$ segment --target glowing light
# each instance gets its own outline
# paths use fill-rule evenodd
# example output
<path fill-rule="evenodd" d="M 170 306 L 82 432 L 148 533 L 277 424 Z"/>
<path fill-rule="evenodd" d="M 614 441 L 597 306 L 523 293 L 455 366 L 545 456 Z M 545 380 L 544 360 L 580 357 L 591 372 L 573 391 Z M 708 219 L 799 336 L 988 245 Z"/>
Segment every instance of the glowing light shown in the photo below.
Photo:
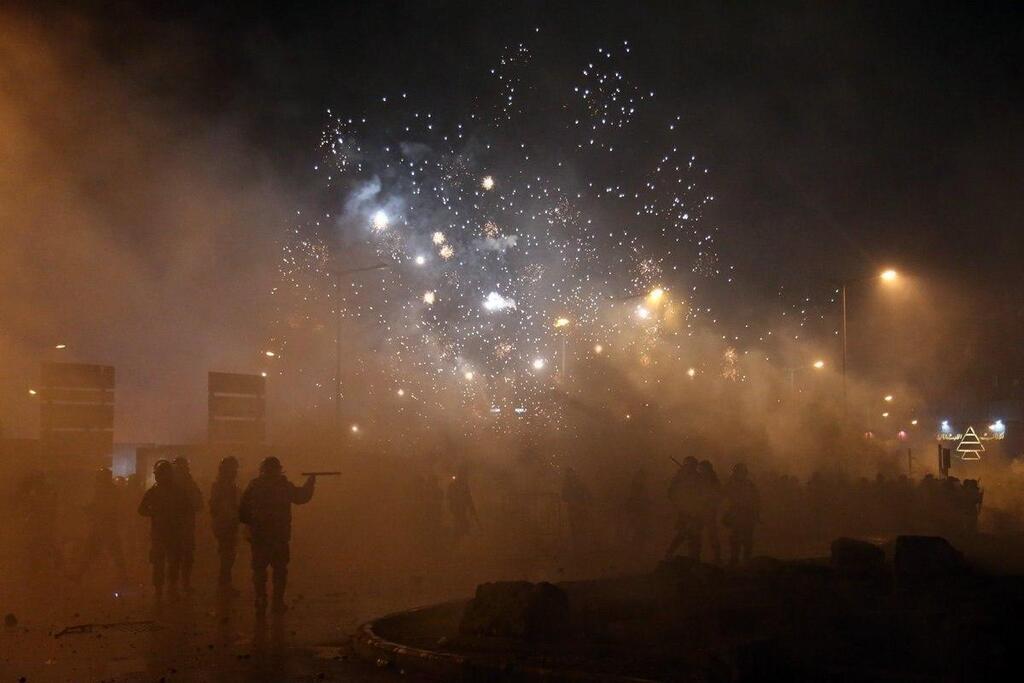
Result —
<path fill-rule="evenodd" d="M 952 433 L 952 428 L 948 420 L 942 420 L 940 424 L 940 429 L 942 433 L 947 434 Z"/>
<path fill-rule="evenodd" d="M 665 292 L 664 288 L 658 287 L 652 290 L 647 296 L 648 302 L 655 304 L 659 303 L 663 299 Z"/>
<path fill-rule="evenodd" d="M 439 231 L 435 231 L 431 236 L 432 240 L 435 245 L 443 245 L 446 241 L 446 237 L 443 232 Z"/>
<path fill-rule="evenodd" d="M 818 360 L 813 363 L 813 367 L 816 369 L 821 369 L 825 367 L 825 362 L 822 360 Z"/>
<path fill-rule="evenodd" d="M 426 291 L 423 296 L 423 302 L 428 305 L 433 305 L 435 302 L 435 291 Z"/>
<path fill-rule="evenodd" d="M 892 402 L 894 398 L 893 395 L 887 395 L 885 396 L 884 397 L 884 401 L 887 402 Z"/>
<path fill-rule="evenodd" d="M 272 358 L 276 356 L 276 353 L 272 351 L 268 350 L 264 352 L 266 356 Z"/>
<path fill-rule="evenodd" d="M 267 377 L 267 373 L 266 371 L 262 371 L 260 374 L 262 378 L 263 377 L 265 378 Z"/>
<path fill-rule="evenodd" d="M 349 430 L 353 433 L 359 433 L 360 429 L 359 425 L 355 424 L 352 424 Z"/>
<path fill-rule="evenodd" d="M 603 346 L 600 344 L 595 344 L 593 348 L 594 352 L 594 353 L 599 355 L 603 353 Z"/>
<path fill-rule="evenodd" d="M 541 370 L 546 366 L 546 361 L 542 358 L 535 358 L 532 363 L 532 367 L 536 370 Z"/>
<path fill-rule="evenodd" d="M 915 426 L 918 424 L 918 420 L 917 419 L 913 419 L 912 421 L 911 419 L 911 425 Z"/>
<path fill-rule="evenodd" d="M 887 269 L 880 274 L 881 279 L 886 282 L 893 282 L 898 278 L 898 274 L 895 270 L 891 269 Z"/>
<path fill-rule="evenodd" d="M 484 177 L 481 184 L 484 190 L 489 190 L 493 189 L 495 183 L 493 177 L 488 175 Z"/>
<path fill-rule="evenodd" d="M 554 324 L 554 328 L 559 328 L 567 326 L 570 324 L 570 319 L 562 317 L 557 319 Z"/>
<path fill-rule="evenodd" d="M 638 306 L 635 311 L 637 317 L 641 319 L 641 320 L 645 320 L 649 318 L 651 314 L 649 310 L 643 306 Z"/>
<path fill-rule="evenodd" d="M 887 412 L 883 412 L 882 415 L 883 418 L 885 418 L 889 417 L 889 413 Z"/>
<path fill-rule="evenodd" d="M 29 394 L 33 396 L 37 395 L 37 391 L 33 389 L 29 389 L 28 392 Z"/>
<path fill-rule="evenodd" d="M 396 392 L 399 397 L 404 397 L 405 393 L 404 389 L 400 388 Z"/>
<path fill-rule="evenodd" d="M 464 378 L 468 381 L 472 381 L 473 380 L 475 375 L 472 371 L 466 371 L 464 374 Z"/>
<path fill-rule="evenodd" d="M 1006 430 L 1005 424 L 1003 423 L 1001 419 L 997 419 L 993 424 L 989 425 L 989 431 L 995 434 L 1003 434 Z"/>
<path fill-rule="evenodd" d="M 487 310 L 492 312 L 504 310 L 509 308 L 514 309 L 516 308 L 516 302 L 511 299 L 507 299 L 496 292 L 493 291 L 488 294 L 483 303 L 483 307 Z"/>
<path fill-rule="evenodd" d="M 372 226 L 375 231 L 384 231 L 389 225 L 389 218 L 385 212 L 379 209 L 372 217 Z"/>
<path fill-rule="evenodd" d="M 688 377 L 692 379 L 696 376 L 697 372 L 695 368 L 691 367 L 687 369 L 686 373 Z"/>
<path fill-rule="evenodd" d="M 420 265 L 421 266 L 425 264 L 426 263 L 426 259 L 423 255 L 419 255 L 415 257 L 415 261 L 416 265 Z"/>
<path fill-rule="evenodd" d="M 58 350 L 62 350 L 67 348 L 67 345 L 63 343 L 58 343 L 60 344 L 56 344 L 54 348 Z"/>
<path fill-rule="evenodd" d="M 450 245 L 446 244 L 441 247 L 439 251 L 439 255 L 442 259 L 447 260 L 454 256 L 454 248 Z"/>

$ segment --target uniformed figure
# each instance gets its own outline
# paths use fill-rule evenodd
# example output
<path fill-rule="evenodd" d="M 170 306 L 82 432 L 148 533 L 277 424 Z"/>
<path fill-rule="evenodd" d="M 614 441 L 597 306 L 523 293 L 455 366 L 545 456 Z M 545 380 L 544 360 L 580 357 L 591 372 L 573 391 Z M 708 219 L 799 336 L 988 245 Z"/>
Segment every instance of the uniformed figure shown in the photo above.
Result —
<path fill-rule="evenodd" d="M 454 539 L 458 540 L 469 533 L 471 521 L 472 519 L 479 527 L 479 519 L 468 481 L 468 467 L 464 462 L 460 467 L 457 475 L 453 476 L 448 488 L 447 495 L 448 508 L 452 517 Z"/>
<path fill-rule="evenodd" d="M 99 554 L 109 554 L 115 564 L 119 580 L 125 580 L 127 574 L 122 546 L 120 524 L 121 490 L 114 482 L 111 471 L 104 467 L 96 473 L 93 497 L 87 509 L 89 518 L 89 529 L 77 575 L 80 580 Z"/>
<path fill-rule="evenodd" d="M 22 512 L 25 547 L 28 564 L 26 568 L 33 577 L 49 576 L 64 569 L 61 549 L 57 537 L 58 495 L 56 490 L 45 473 L 40 471 L 29 474 L 23 481 L 20 492 L 19 501 Z"/>
<path fill-rule="evenodd" d="M 189 502 L 188 513 L 185 524 L 181 563 L 181 576 L 184 590 L 188 595 L 193 592 L 191 579 L 194 562 L 196 537 L 195 528 L 196 515 L 202 510 L 202 494 L 190 471 L 189 461 L 184 457 L 177 457 L 174 462 L 175 481 L 186 495 Z"/>
<path fill-rule="evenodd" d="M 721 484 L 711 462 L 707 460 L 701 460 L 698 465 L 697 475 L 698 489 L 697 493 L 700 509 L 701 527 L 707 539 L 716 564 L 721 564 L 722 558 L 719 531 L 719 510 L 722 492 Z"/>
<path fill-rule="evenodd" d="M 686 544 L 689 557 L 699 560 L 701 552 L 702 522 L 699 497 L 698 499 L 699 483 L 698 461 L 694 457 L 690 456 L 685 458 L 670 484 L 668 495 L 677 512 L 675 534 L 666 553 L 666 558 L 672 558 L 681 544 Z"/>
<path fill-rule="evenodd" d="M 250 527 L 251 554 L 257 616 L 264 616 L 267 605 L 267 567 L 273 567 L 273 612 L 280 614 L 286 610 L 284 599 L 287 580 L 287 570 L 291 529 L 291 505 L 296 504 L 305 504 L 311 499 L 314 491 L 315 477 L 310 475 L 302 487 L 296 486 L 289 482 L 283 473 L 280 461 L 275 457 L 268 457 L 261 463 L 259 476 L 250 482 L 242 497 L 239 510 L 240 521 Z"/>
<path fill-rule="evenodd" d="M 239 493 L 237 484 L 238 462 L 235 457 L 226 457 L 220 462 L 217 477 L 212 486 L 209 501 L 209 510 L 211 515 L 212 527 L 217 543 L 220 569 L 219 568 L 218 589 L 222 595 L 234 595 L 238 592 L 232 587 L 232 571 L 236 556 L 239 516 Z"/>
<path fill-rule="evenodd" d="M 154 466 L 155 483 L 144 495 L 138 509 L 139 514 L 151 519 L 151 541 L 150 560 L 153 566 L 152 577 L 158 603 L 163 601 L 165 581 L 169 583 L 168 594 L 172 600 L 178 598 L 178 584 L 186 527 L 190 513 L 190 502 L 188 496 L 176 483 L 172 463 L 161 459 Z"/>
<path fill-rule="evenodd" d="M 749 477 L 746 466 L 742 463 L 737 463 L 734 467 L 730 478 L 725 487 L 725 512 L 723 516 L 723 522 L 730 531 L 730 566 L 734 566 L 740 561 L 748 561 L 751 556 L 755 527 L 759 519 L 760 508 L 759 495 L 756 487 Z"/>

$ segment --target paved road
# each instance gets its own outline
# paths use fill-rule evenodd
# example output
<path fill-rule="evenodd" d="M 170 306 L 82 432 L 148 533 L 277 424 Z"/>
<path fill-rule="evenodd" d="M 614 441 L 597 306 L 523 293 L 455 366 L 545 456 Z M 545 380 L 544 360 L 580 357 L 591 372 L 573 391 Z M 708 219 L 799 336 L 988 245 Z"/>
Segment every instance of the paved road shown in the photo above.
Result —
<path fill-rule="evenodd" d="M 17 627 L 0 627 L 0 681 L 147 681 L 389 681 L 409 678 L 398 671 L 378 668 L 353 657 L 347 644 L 357 624 L 382 610 L 354 592 L 339 591 L 320 593 L 298 587 L 291 599 L 292 607 L 283 618 L 260 624 L 255 619 L 247 596 L 227 605 L 201 593 L 186 601 L 155 610 L 140 585 L 101 595 L 91 591 L 92 599 L 68 603 L 69 588 L 57 587 L 49 599 L 15 600 L 21 607 Z M 54 637 L 65 627 L 86 624 L 115 624 L 125 622 L 152 622 L 131 626 L 95 627 Z M 406 606 L 395 603 L 390 609 Z"/>

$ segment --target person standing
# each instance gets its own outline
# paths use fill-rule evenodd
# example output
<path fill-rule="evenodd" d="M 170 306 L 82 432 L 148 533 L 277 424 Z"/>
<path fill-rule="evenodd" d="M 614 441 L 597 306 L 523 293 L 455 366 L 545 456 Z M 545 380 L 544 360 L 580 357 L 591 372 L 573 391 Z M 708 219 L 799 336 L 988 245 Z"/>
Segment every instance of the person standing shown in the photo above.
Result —
<path fill-rule="evenodd" d="M 730 531 L 730 566 L 734 566 L 740 561 L 749 561 L 752 551 L 755 527 L 759 520 L 760 510 L 759 496 L 756 486 L 750 478 L 746 466 L 742 463 L 737 463 L 733 468 L 731 476 L 725 487 L 725 512 L 723 516 L 723 522 Z"/>
<path fill-rule="evenodd" d="M 151 519 L 151 540 L 150 561 L 152 565 L 152 579 L 158 604 L 163 602 L 165 582 L 169 583 L 168 594 L 172 600 L 178 599 L 178 582 L 186 528 L 190 512 L 190 502 L 187 496 L 176 483 L 173 465 L 164 459 L 154 464 L 155 484 L 146 491 L 138 508 L 138 514 Z"/>
<path fill-rule="evenodd" d="M 127 575 L 121 540 L 120 521 L 120 500 L 121 492 L 115 483 L 110 469 L 102 468 L 96 473 L 93 497 L 87 509 L 89 518 L 89 531 L 85 542 L 80 564 L 75 578 L 81 580 L 89 567 L 99 554 L 109 554 L 114 562 L 118 575 L 118 581 L 125 582 Z"/>
<path fill-rule="evenodd" d="M 448 511 L 452 514 L 454 539 L 457 541 L 469 533 L 472 519 L 479 527 L 479 519 L 468 481 L 468 466 L 464 462 L 449 484 L 447 492 Z"/>
<path fill-rule="evenodd" d="M 229 456 L 221 460 L 217 476 L 211 488 L 209 503 L 213 532 L 216 539 L 219 559 L 218 591 L 224 596 L 238 595 L 232 584 L 232 574 L 237 552 L 237 541 L 239 521 L 239 492 L 237 484 L 238 460 Z"/>
<path fill-rule="evenodd" d="M 721 500 L 722 488 L 712 463 L 707 460 L 703 460 L 698 463 L 697 474 L 701 526 L 706 535 L 715 563 L 720 565 L 722 561 L 721 546 L 719 532 L 719 511 Z"/>
<path fill-rule="evenodd" d="M 310 474 L 303 486 L 295 486 L 285 476 L 278 458 L 270 456 L 261 463 L 259 475 L 250 482 L 242 496 L 239 508 L 239 520 L 250 528 L 251 558 L 255 596 L 255 607 L 258 618 L 265 616 L 267 605 L 267 567 L 273 568 L 273 598 L 272 609 L 275 614 L 283 614 L 287 609 L 284 600 L 290 555 L 291 521 L 291 506 L 307 503 L 313 496 L 316 476 Z"/>
<path fill-rule="evenodd" d="M 681 544 L 686 543 L 689 558 L 700 560 L 702 536 L 702 520 L 700 514 L 698 495 L 699 482 L 698 461 L 693 456 L 687 456 L 674 476 L 669 488 L 668 496 L 677 511 L 677 517 L 675 534 L 666 553 L 666 559 L 671 559 Z"/>
<path fill-rule="evenodd" d="M 192 594 L 193 590 L 191 579 L 194 564 L 196 537 L 195 526 L 197 513 L 201 511 L 203 506 L 201 490 L 191 475 L 189 462 L 187 458 L 180 456 L 174 460 L 174 470 L 176 482 L 186 496 L 189 504 L 185 522 L 181 562 L 181 575 L 183 587 L 186 594 Z"/>

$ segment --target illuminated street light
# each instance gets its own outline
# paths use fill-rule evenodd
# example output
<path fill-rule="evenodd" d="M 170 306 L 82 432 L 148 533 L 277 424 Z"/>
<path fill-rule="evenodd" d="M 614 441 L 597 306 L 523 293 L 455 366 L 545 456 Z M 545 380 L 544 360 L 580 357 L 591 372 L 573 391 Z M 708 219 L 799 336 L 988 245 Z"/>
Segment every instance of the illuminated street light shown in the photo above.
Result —
<path fill-rule="evenodd" d="M 875 279 L 871 277 L 843 281 L 840 283 L 841 293 L 841 328 L 842 362 L 841 371 L 844 415 L 847 409 L 847 374 L 848 356 L 847 309 L 847 290 L 850 285 Z M 877 278 L 886 283 L 893 283 L 900 277 L 895 269 L 886 269 L 879 274 Z"/>

